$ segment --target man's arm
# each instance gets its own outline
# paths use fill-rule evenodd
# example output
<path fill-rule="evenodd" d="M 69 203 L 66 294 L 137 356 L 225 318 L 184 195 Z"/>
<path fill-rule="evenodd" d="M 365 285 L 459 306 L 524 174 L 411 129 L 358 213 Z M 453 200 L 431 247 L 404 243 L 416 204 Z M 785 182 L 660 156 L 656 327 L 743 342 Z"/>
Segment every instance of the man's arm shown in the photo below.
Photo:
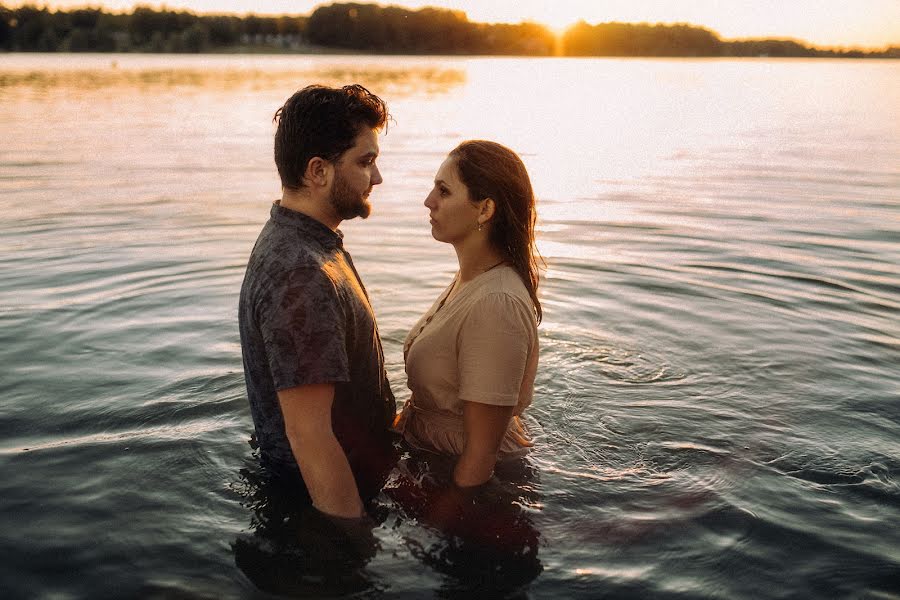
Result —
<path fill-rule="evenodd" d="M 453 478 L 456 485 L 463 487 L 475 486 L 486 482 L 492 476 L 499 449 L 515 407 L 511 406 L 498 406 L 469 401 L 464 401 L 463 416 L 466 440 L 464 449 L 454 469 Z"/>
<path fill-rule="evenodd" d="M 315 508 L 328 515 L 347 518 L 358 518 L 364 516 L 363 507 L 356 484 L 345 453 L 333 433 L 331 415 L 335 389 L 333 384 L 314 384 L 294 387 L 277 392 L 284 418 L 286 434 Z"/>

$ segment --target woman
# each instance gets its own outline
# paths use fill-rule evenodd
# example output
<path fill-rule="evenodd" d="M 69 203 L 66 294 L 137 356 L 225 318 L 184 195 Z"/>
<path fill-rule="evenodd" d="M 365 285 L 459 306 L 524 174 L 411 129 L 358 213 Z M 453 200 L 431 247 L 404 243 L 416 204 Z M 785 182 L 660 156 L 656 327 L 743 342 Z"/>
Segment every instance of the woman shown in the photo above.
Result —
<path fill-rule="evenodd" d="M 537 296 L 538 273 L 534 240 L 535 200 L 528 174 L 520 158 L 505 146 L 487 141 L 466 141 L 452 151 L 437 172 L 434 187 L 424 202 L 430 213 L 433 238 L 454 246 L 460 267 L 453 281 L 412 329 L 404 344 L 405 366 L 412 395 L 396 422 L 406 441 L 416 447 L 457 457 L 452 479 L 460 487 L 478 486 L 491 478 L 496 461 L 525 454 L 531 444 L 518 417 L 531 402 L 538 357 L 537 325 L 543 313 Z"/>

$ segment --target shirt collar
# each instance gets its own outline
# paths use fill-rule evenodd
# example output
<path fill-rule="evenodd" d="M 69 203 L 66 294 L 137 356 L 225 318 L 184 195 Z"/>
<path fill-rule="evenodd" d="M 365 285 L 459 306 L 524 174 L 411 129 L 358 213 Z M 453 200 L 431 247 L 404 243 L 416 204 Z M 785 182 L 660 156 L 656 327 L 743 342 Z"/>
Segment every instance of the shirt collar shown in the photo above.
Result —
<path fill-rule="evenodd" d="M 280 206 L 279 201 L 275 201 L 270 212 L 271 219 L 277 224 L 297 228 L 303 235 L 318 241 L 325 249 L 342 248 L 343 233 L 339 229 L 335 232 L 319 221 L 303 213 Z"/>

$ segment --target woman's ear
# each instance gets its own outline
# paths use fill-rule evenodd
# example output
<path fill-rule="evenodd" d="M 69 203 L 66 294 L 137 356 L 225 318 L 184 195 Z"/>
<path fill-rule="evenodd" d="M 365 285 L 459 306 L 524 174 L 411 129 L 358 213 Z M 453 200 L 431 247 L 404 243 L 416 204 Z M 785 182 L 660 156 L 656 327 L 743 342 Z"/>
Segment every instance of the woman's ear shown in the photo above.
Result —
<path fill-rule="evenodd" d="M 495 203 L 492 199 L 488 197 L 483 201 L 480 212 L 478 217 L 478 221 L 480 224 L 484 224 L 491 220 L 495 213 L 496 207 Z"/>

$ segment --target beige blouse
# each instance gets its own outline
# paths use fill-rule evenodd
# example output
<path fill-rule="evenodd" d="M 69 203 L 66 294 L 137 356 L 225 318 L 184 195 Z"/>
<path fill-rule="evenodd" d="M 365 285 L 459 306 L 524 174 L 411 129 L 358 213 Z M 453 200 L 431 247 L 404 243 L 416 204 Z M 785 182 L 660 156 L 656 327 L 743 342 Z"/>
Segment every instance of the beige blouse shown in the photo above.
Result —
<path fill-rule="evenodd" d="M 463 401 L 470 401 L 503 406 L 515 406 L 514 415 L 500 448 L 500 459 L 524 455 L 532 444 L 518 416 L 531 404 L 538 357 L 538 342 L 536 318 L 527 289 L 512 266 L 501 265 L 474 278 L 460 287 L 452 298 L 447 299 L 459 277 L 447 288 L 411 330 L 404 345 L 405 365 L 412 396 L 397 419 L 396 426 L 410 445 L 444 454 L 459 455 L 464 450 Z"/>

